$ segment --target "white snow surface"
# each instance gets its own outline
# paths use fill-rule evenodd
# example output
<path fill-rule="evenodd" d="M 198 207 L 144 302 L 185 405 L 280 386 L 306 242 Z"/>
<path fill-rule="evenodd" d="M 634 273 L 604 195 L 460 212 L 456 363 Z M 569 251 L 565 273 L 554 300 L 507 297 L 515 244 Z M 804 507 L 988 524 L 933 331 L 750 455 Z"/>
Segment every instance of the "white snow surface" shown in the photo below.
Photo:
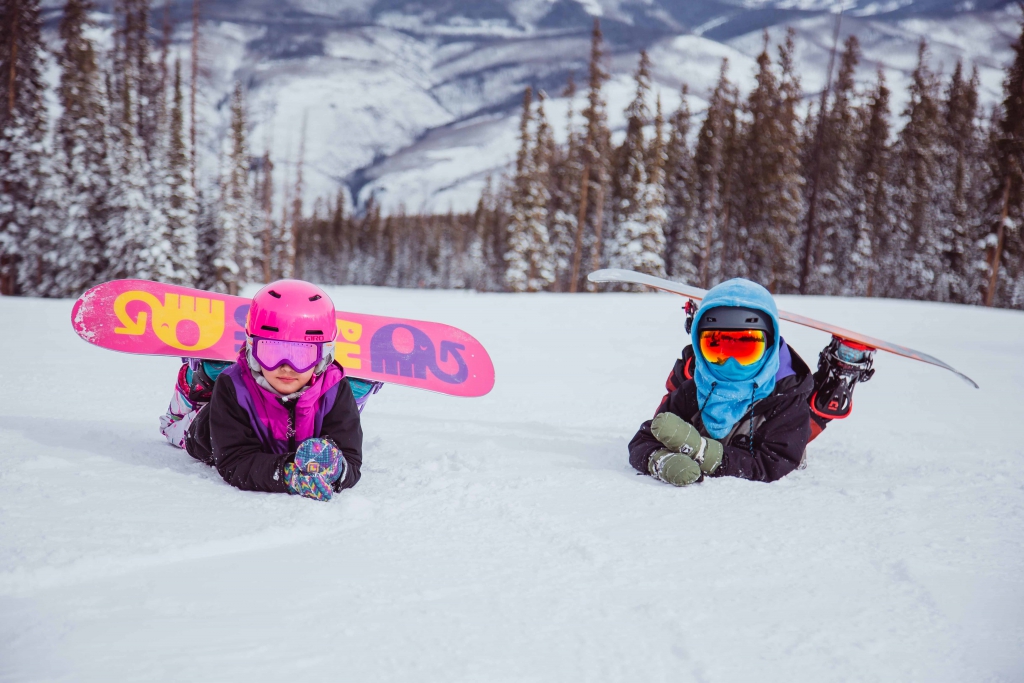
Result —
<path fill-rule="evenodd" d="M 857 388 L 855 411 L 809 445 L 808 466 L 773 484 L 719 478 L 680 490 L 636 474 L 627 463 L 627 442 L 659 403 L 665 377 L 684 341 L 681 298 L 662 294 L 508 295 L 340 287 L 331 291 L 341 309 L 441 321 L 469 330 L 490 350 L 497 372 L 497 385 L 487 397 L 464 400 L 390 385 L 372 399 L 363 417 L 365 461 L 361 483 L 328 502 L 234 490 L 210 469 L 164 443 L 156 428 L 179 367 L 176 359 L 119 355 L 78 340 L 69 323 L 71 302 L 0 298 L 3 392 L 0 396 L 0 681 L 649 681 L 1018 681 L 1024 679 L 1024 447 L 1019 429 L 1024 397 L 1024 313 L 900 301 L 780 297 L 780 307 L 931 352 L 979 381 L 979 391 L 938 368 L 879 353 L 876 378 Z M 812 365 L 827 336 L 788 324 L 782 333 Z"/>

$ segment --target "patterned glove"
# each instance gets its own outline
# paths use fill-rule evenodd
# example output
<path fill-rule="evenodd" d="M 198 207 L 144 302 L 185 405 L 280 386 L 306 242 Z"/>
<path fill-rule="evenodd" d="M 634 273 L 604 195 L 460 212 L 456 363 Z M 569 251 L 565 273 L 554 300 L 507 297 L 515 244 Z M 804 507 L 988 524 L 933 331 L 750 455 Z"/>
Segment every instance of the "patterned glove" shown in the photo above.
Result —
<path fill-rule="evenodd" d="M 329 438 L 311 438 L 303 441 L 298 447 L 294 461 L 297 468 L 306 474 L 312 475 L 317 474 L 324 477 L 328 482 L 333 483 L 342 478 L 345 472 L 346 462 L 339 448 Z"/>
<path fill-rule="evenodd" d="M 346 463 L 340 450 L 329 438 L 310 438 L 302 442 L 297 450 L 293 463 L 288 463 L 284 469 L 285 480 L 291 493 L 318 500 L 329 501 L 333 494 L 332 484 L 344 475 Z"/>
<path fill-rule="evenodd" d="M 696 462 L 703 474 L 712 474 L 721 465 L 724 449 L 719 441 L 701 436 L 697 429 L 674 413 L 665 412 L 656 416 L 651 425 L 652 433 L 669 451 L 687 456 Z"/>
<path fill-rule="evenodd" d="M 283 469 L 285 481 L 290 493 L 317 500 L 324 501 L 331 500 L 333 493 L 331 482 L 319 474 L 305 474 L 293 463 L 287 463 Z"/>

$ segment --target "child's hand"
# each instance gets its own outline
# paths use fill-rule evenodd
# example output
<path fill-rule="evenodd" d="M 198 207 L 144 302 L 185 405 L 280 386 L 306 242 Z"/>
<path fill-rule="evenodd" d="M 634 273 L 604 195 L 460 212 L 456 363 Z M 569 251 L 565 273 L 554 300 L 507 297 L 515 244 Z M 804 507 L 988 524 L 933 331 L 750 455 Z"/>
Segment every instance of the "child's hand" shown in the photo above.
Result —
<path fill-rule="evenodd" d="M 675 414 L 670 412 L 664 412 L 657 415 L 652 422 L 651 427 L 652 434 L 669 450 L 678 453 L 689 455 L 698 451 L 701 445 L 701 437 L 697 429 Z"/>
<path fill-rule="evenodd" d="M 651 429 L 652 433 L 665 447 L 667 451 L 673 454 L 678 453 L 695 461 L 702 473 L 709 474 L 715 472 L 722 463 L 724 450 L 722 444 L 714 439 L 702 437 L 696 428 L 673 413 L 665 412 L 657 415 L 652 422 Z M 655 463 L 655 459 L 652 455 L 650 468 L 656 467 L 660 473 L 665 469 Z M 687 473 L 691 469 L 688 464 L 682 463 Z M 685 474 L 681 479 L 688 479 L 690 474 Z M 666 479 L 660 474 L 656 474 L 659 478 Z M 693 483 L 686 480 L 685 484 Z M 670 480 L 675 485 L 681 485 Z"/>
<path fill-rule="evenodd" d="M 290 493 L 322 501 L 329 501 L 332 497 L 333 493 L 331 482 L 321 474 L 305 474 L 293 463 L 288 463 L 284 468 L 284 476 Z"/>
<path fill-rule="evenodd" d="M 702 474 L 701 469 L 697 462 L 686 455 L 670 451 L 663 448 L 652 454 L 649 461 L 648 468 L 651 475 L 674 486 L 684 486 L 700 481 Z"/>
<path fill-rule="evenodd" d="M 330 483 L 334 483 L 344 475 L 346 463 L 340 449 L 328 438 L 311 438 L 303 441 L 298 447 L 294 461 L 296 467 L 303 473 L 309 475 L 319 475 L 323 477 Z"/>

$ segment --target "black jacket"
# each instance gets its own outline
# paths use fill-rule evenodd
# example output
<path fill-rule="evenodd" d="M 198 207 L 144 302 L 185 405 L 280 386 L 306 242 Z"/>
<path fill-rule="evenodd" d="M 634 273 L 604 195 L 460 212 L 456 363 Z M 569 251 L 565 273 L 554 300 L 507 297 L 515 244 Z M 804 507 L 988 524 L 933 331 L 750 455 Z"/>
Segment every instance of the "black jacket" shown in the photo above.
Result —
<path fill-rule="evenodd" d="M 288 453 L 283 455 L 265 452 L 258 436 L 251 426 L 248 415 L 237 400 L 234 386 L 229 376 L 221 375 L 215 384 L 210 403 L 201 410 L 190 427 L 186 441 L 186 450 L 194 457 L 215 467 L 226 482 L 240 489 L 273 492 L 287 492 L 283 474 L 284 465 L 293 461 L 296 447 L 293 436 Z M 354 486 L 360 479 L 362 438 L 359 412 L 349 383 L 346 377 L 339 384 L 337 396 L 332 409 L 324 416 L 319 437 L 331 438 L 342 452 L 347 464 L 345 476 L 333 485 L 336 491 Z M 294 425 L 294 401 L 281 403 L 292 410 L 291 420 Z"/>
<path fill-rule="evenodd" d="M 809 398 L 815 386 L 810 369 L 790 346 L 794 374 L 778 381 L 773 392 L 755 403 L 752 413 L 748 410 L 728 436 L 721 440 L 724 446 L 723 462 L 713 476 L 731 476 L 766 482 L 778 480 L 792 471 L 800 464 L 811 433 Z M 663 399 L 656 413 L 672 412 L 697 427 L 703 436 L 708 436 L 700 416 L 696 384 L 691 378 L 693 350 L 688 346 L 677 361 L 667 384 L 669 392 Z M 639 471 L 647 475 L 650 455 L 664 446 L 651 433 L 651 420 L 643 423 L 629 445 L 630 464 Z M 752 444 L 749 434 L 752 425 L 754 430 Z"/>

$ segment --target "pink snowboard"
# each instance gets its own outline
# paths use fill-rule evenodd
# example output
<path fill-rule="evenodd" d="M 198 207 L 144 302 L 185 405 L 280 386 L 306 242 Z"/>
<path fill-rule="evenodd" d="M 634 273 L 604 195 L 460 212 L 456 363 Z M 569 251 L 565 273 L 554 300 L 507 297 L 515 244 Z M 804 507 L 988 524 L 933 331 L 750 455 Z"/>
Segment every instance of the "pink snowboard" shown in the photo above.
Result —
<path fill-rule="evenodd" d="M 115 280 L 91 288 L 74 304 L 71 321 L 77 334 L 88 342 L 112 350 L 138 354 L 195 357 L 216 360 L 235 360 L 246 337 L 244 330 L 250 299 L 141 280 Z M 475 338 L 457 328 L 436 323 L 361 314 L 338 312 L 335 357 L 351 376 L 429 390 L 450 395 L 473 397 L 487 394 L 494 385 L 494 367 L 485 349 Z"/>

